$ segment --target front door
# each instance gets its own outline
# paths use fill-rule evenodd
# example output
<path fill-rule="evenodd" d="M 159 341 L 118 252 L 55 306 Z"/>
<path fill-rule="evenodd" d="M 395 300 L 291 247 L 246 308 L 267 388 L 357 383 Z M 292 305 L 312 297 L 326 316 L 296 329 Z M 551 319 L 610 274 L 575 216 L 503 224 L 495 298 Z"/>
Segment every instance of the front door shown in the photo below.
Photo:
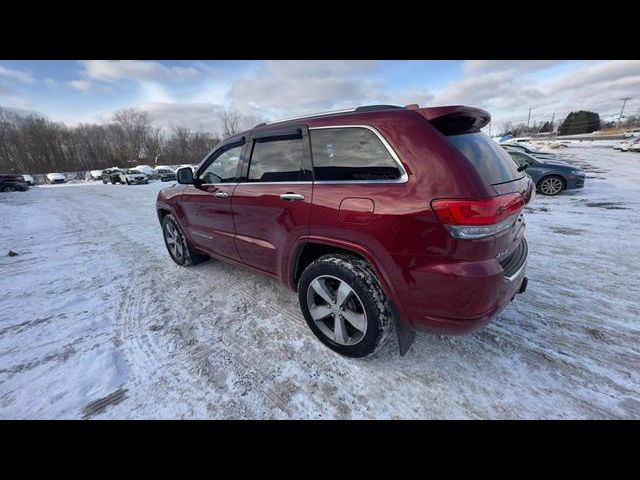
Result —
<path fill-rule="evenodd" d="M 206 251 L 239 261 L 239 256 L 234 242 L 235 230 L 231 205 L 231 199 L 237 183 L 237 178 L 243 144 L 239 143 L 225 145 L 211 155 L 198 171 L 194 180 L 194 185 L 189 185 L 184 188 L 182 199 L 182 204 L 188 227 L 192 241 Z"/>
<path fill-rule="evenodd" d="M 313 188 L 307 129 L 301 127 L 275 131 L 266 131 L 255 133 L 249 141 L 241 182 L 235 188 L 232 201 L 236 230 L 236 243 L 239 254 L 243 262 L 268 273 L 280 276 L 283 255 L 288 254 L 297 238 L 308 234 Z"/>

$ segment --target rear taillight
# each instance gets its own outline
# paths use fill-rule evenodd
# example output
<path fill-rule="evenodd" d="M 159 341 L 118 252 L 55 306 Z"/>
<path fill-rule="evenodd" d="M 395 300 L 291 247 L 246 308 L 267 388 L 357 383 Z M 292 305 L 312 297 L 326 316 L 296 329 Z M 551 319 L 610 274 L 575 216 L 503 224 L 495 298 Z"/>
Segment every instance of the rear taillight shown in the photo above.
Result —
<path fill-rule="evenodd" d="M 468 199 L 446 199 L 432 200 L 431 206 L 438 219 L 444 224 L 452 236 L 458 238 L 475 239 L 493 235 L 510 227 L 516 221 L 524 206 L 523 197 L 518 193 L 512 193 L 485 199 L 472 200 Z"/>

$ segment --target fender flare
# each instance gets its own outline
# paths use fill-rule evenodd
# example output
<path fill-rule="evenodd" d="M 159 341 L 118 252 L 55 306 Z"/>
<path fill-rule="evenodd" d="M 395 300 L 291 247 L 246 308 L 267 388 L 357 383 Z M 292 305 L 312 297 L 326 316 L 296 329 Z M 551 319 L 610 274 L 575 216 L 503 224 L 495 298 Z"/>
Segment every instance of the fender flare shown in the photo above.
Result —
<path fill-rule="evenodd" d="M 308 243 L 312 243 L 332 246 L 353 252 L 361 256 L 370 263 L 378 279 L 383 290 L 393 305 L 397 313 L 396 318 L 400 322 L 407 328 L 412 329 L 412 325 L 407 320 L 398 295 L 391 281 L 381 263 L 374 253 L 361 244 L 339 239 L 320 236 L 308 235 L 299 238 L 294 242 L 292 250 L 293 254 L 289 257 L 285 279 L 287 284 L 290 288 L 295 289 L 294 276 L 303 247 Z"/>

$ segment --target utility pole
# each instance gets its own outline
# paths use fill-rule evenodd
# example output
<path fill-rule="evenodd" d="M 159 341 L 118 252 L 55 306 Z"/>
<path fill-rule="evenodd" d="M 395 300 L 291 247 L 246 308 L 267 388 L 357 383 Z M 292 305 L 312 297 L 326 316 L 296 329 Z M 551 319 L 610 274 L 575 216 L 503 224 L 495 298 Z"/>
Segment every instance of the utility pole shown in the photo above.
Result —
<path fill-rule="evenodd" d="M 529 109 L 528 116 L 527 125 L 527 129 L 528 131 L 530 121 L 531 107 Z"/>
<path fill-rule="evenodd" d="M 553 112 L 550 127 L 550 136 L 553 136 L 554 128 L 554 124 L 555 112 Z"/>
<path fill-rule="evenodd" d="M 618 127 L 619 127 L 622 120 L 622 116 L 624 111 L 625 106 L 628 100 L 629 100 L 633 97 L 626 97 L 619 100 L 623 100 L 623 105 L 620 114 L 618 123 Z"/>

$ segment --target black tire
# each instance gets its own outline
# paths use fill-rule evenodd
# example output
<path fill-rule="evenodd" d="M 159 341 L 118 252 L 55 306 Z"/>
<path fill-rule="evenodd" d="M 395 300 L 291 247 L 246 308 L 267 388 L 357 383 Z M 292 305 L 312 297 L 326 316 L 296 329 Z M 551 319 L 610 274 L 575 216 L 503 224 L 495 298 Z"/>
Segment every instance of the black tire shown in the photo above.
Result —
<path fill-rule="evenodd" d="M 180 227 L 173 216 L 170 213 L 164 216 L 162 223 L 163 238 L 168 252 L 173 261 L 177 264 L 183 266 L 187 266 L 196 265 L 205 261 L 210 257 L 201 253 L 196 250 L 189 244 Z M 169 232 L 171 227 L 173 227 L 177 233 L 177 238 L 180 243 L 182 254 L 180 255 L 176 254 L 170 245 L 170 241 L 168 240 Z"/>
<path fill-rule="evenodd" d="M 390 305 L 370 265 L 365 261 L 356 256 L 339 254 L 330 254 L 321 257 L 310 264 L 301 275 L 298 285 L 298 295 L 302 312 L 309 327 L 319 340 L 333 350 L 342 355 L 355 358 L 362 358 L 375 354 L 387 342 L 393 329 L 394 323 Z M 353 291 L 362 311 L 365 315 L 366 331 L 356 343 L 351 345 L 342 344 L 337 342 L 322 331 L 311 315 L 308 299 L 311 285 L 314 280 L 324 277 L 334 277 L 342 282 L 346 282 L 348 286 Z M 359 333 L 349 324 L 344 322 L 355 332 Z M 327 317 L 328 322 L 333 321 Z"/>
<path fill-rule="evenodd" d="M 541 179 L 538 183 L 537 187 L 540 192 L 544 195 L 549 196 L 554 196 L 559 194 L 566 189 L 566 184 L 565 179 L 558 175 L 547 175 Z M 546 186 L 549 182 L 559 186 L 559 188 L 550 189 L 551 187 L 547 188 Z"/>
<path fill-rule="evenodd" d="M 106 184 L 108 183 L 106 179 L 103 178 L 102 180 L 103 184 L 107 185 Z"/>
<path fill-rule="evenodd" d="M 7 186 L 2 189 L 3 192 L 12 192 L 16 191 L 14 187 L 8 186 Z"/>

